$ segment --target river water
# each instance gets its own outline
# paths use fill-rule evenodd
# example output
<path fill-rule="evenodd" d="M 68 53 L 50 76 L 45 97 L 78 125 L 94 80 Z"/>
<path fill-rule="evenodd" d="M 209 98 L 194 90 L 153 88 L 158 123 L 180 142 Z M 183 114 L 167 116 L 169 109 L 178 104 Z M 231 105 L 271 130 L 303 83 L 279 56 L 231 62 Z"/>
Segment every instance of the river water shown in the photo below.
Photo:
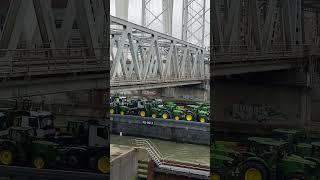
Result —
<path fill-rule="evenodd" d="M 163 155 L 165 159 L 196 164 L 206 165 L 209 166 L 210 160 L 210 147 L 208 146 L 200 145 L 196 145 L 183 143 L 179 143 L 161 140 L 157 139 L 153 139 L 149 138 Z M 111 135 L 111 144 L 117 144 L 122 145 L 133 146 L 132 141 L 138 137 L 129 136 Z M 148 160 L 149 158 L 147 152 L 143 150 L 139 150 L 138 155 L 138 159 L 141 160 Z"/>

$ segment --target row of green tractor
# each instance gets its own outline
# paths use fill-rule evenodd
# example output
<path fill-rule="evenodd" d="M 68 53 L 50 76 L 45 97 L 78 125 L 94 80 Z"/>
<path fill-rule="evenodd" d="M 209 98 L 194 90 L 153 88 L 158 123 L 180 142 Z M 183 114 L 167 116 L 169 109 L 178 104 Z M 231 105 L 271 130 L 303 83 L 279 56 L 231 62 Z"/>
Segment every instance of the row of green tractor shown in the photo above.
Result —
<path fill-rule="evenodd" d="M 204 123 L 209 123 L 210 110 L 210 106 L 206 104 L 202 103 L 198 103 L 183 105 L 179 105 L 173 102 L 162 102 L 162 100 L 133 99 L 133 98 L 129 100 L 125 97 L 111 97 L 110 100 L 110 114 L 131 115 L 156 118 L 181 120 L 194 121 Z"/>
<path fill-rule="evenodd" d="M 26 109 L 7 108 L 5 109 L 0 109 L 0 124 L 4 124 L 0 130 L 0 164 L 5 165 L 28 166 L 40 169 L 46 168 L 53 169 L 88 170 L 99 173 L 109 173 L 109 148 L 107 147 L 109 143 L 109 130 L 106 122 L 97 120 L 78 121 L 74 120 L 68 120 L 66 128 L 56 128 L 54 125 L 54 117 L 50 112 L 44 111 L 30 111 Z"/>
<path fill-rule="evenodd" d="M 211 180 L 274 180 L 320 180 L 320 142 L 311 142 L 303 132 L 298 130 L 276 129 L 274 131 L 275 136 L 271 138 L 261 137 L 249 137 L 246 142 L 242 144 L 240 149 L 237 142 L 232 145 L 234 146 L 227 145 L 223 142 L 215 141 L 213 136 L 213 144 L 211 148 Z"/>

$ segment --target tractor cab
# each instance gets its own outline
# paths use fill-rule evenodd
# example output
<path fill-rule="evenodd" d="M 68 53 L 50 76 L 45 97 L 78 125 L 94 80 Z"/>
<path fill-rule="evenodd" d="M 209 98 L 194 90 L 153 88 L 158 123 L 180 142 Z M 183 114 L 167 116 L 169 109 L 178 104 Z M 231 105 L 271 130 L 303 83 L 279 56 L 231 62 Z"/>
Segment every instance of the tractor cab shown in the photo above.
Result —
<path fill-rule="evenodd" d="M 284 141 L 274 139 L 270 138 L 256 137 L 250 137 L 249 139 L 248 137 L 249 145 L 249 151 L 266 160 L 266 161 L 270 161 L 275 162 L 283 158 L 285 154 L 288 143 Z"/>
<path fill-rule="evenodd" d="M 15 108 L 0 108 L 0 131 L 8 129 L 10 127 L 14 126 L 18 126 L 18 119 L 22 118 L 20 117 L 27 113 L 27 111 L 22 110 L 18 110 Z"/>
<path fill-rule="evenodd" d="M 303 130 L 287 129 L 276 129 L 274 130 L 276 139 L 282 140 L 288 142 L 288 149 L 289 153 L 294 153 L 301 156 L 307 156 L 311 155 L 311 151 L 312 147 L 307 141 L 308 140 L 306 135 L 304 131 Z"/>
<path fill-rule="evenodd" d="M 68 121 L 67 130 L 67 131 L 74 140 L 78 141 L 78 143 L 85 143 L 89 145 L 90 146 L 95 146 L 93 147 L 99 146 L 103 146 L 103 147 L 107 145 L 109 141 L 109 132 L 106 124 L 101 123 L 97 120 L 79 121 L 71 120 L 73 121 Z"/>
<path fill-rule="evenodd" d="M 288 143 L 297 144 L 303 142 L 305 142 L 307 139 L 307 137 L 304 131 L 303 130 L 289 129 L 275 129 L 274 131 L 276 134 L 277 139 L 281 139 L 288 142 Z"/>
<path fill-rule="evenodd" d="M 123 96 L 118 96 L 120 97 L 115 97 L 114 101 L 112 102 L 118 103 L 120 105 L 125 105 L 123 104 L 127 103 L 127 98 Z"/>
<path fill-rule="evenodd" d="M 106 125 L 91 125 L 89 128 L 89 138 L 88 145 L 91 147 L 106 147 L 109 142 L 110 142 L 109 135 L 109 131 Z"/>
<path fill-rule="evenodd" d="M 31 111 L 24 113 L 18 120 L 18 126 L 21 127 L 30 127 L 35 129 L 36 131 L 36 135 L 38 138 L 42 138 L 48 136 L 52 136 L 55 134 L 54 121 L 54 117 L 51 112 L 43 111 Z"/>

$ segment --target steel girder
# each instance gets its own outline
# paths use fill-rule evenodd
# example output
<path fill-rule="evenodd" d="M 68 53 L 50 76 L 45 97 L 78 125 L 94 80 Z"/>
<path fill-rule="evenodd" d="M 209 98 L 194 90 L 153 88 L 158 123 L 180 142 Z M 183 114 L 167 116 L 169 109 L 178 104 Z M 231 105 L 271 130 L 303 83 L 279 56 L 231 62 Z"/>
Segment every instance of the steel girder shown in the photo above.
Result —
<path fill-rule="evenodd" d="M 205 49 L 195 45 L 172 37 L 126 21 L 116 17 L 111 16 L 110 23 L 111 23 L 110 46 L 111 73 L 110 71 L 111 84 L 119 84 L 119 82 L 124 85 L 127 83 L 131 85 L 152 81 L 161 83 L 163 82 L 186 81 L 200 80 L 204 80 L 209 77 L 208 68 L 204 67 L 208 65 L 205 61 L 209 61 L 209 54 Z M 206 68 L 208 72 L 204 72 Z"/>
<path fill-rule="evenodd" d="M 254 50 L 268 51 L 278 49 L 280 44 L 281 45 L 285 46 L 284 49 L 290 49 L 296 45 L 300 45 L 304 43 L 303 4 L 302 0 L 215 0 L 213 7 L 213 20 L 216 21 L 212 23 L 213 27 L 212 35 L 214 36 L 213 41 L 213 50 L 218 50 L 227 52 Z"/>
<path fill-rule="evenodd" d="M 89 0 L 66 0 L 67 4 L 66 7 L 58 8 L 53 8 L 50 6 L 58 0 L 10 0 L 8 4 L 3 4 L 8 7 L 0 8 L 4 11 L 8 8 L 7 12 L 0 12 L 2 14 L 6 14 L 4 23 L 0 25 L 0 49 L 12 49 L 21 48 L 32 49 L 36 47 L 51 48 L 64 48 L 73 47 L 70 40 L 75 37 L 73 36 L 75 29 L 78 29 L 80 35 L 76 38 L 82 39 L 86 48 L 90 49 L 91 53 L 94 54 L 94 49 L 99 48 L 103 39 L 104 22 L 105 18 L 104 13 L 106 11 L 103 5 L 103 0 L 87 1 Z M 61 22 L 60 28 L 57 26 L 57 22 Z M 73 28 L 74 24 L 76 24 L 77 28 Z"/>
<path fill-rule="evenodd" d="M 209 18 L 206 17 L 207 14 L 210 14 L 210 9 L 207 5 L 206 0 L 184 0 L 183 2 L 182 23 L 182 39 L 186 41 L 190 42 L 203 47 L 205 46 L 205 40 L 209 35 L 210 37 L 210 33 L 206 33 L 205 29 L 206 31 L 207 26 L 210 26 L 210 22 Z M 212 1 L 210 1 L 214 3 L 216 2 Z"/>

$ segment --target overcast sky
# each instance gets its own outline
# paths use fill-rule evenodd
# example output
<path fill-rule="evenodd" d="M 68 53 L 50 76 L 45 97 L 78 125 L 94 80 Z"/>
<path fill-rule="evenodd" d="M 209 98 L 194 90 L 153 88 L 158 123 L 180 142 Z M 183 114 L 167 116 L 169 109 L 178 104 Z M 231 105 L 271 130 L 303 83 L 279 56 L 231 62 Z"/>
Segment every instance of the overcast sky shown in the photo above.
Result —
<path fill-rule="evenodd" d="M 181 38 L 182 20 L 182 8 L 183 0 L 174 0 L 173 11 L 173 24 L 172 35 L 177 38 Z M 142 0 L 129 0 L 128 16 L 128 20 L 134 23 L 141 25 L 141 17 L 142 11 L 141 13 L 142 5 Z M 162 9 L 162 1 L 160 0 L 151 0 L 148 6 L 155 15 L 157 15 L 161 13 Z M 160 32 L 163 32 L 162 25 L 159 21 L 155 21 L 151 24 L 150 28 Z M 115 7 L 115 0 L 110 0 L 110 10 L 111 15 L 115 16 L 116 12 Z M 206 24 L 206 34 L 209 33 L 209 24 Z M 210 20 L 209 12 L 208 11 L 206 18 L 207 21 L 211 21 Z M 148 18 L 153 17 L 149 14 L 147 14 L 147 22 L 151 22 Z M 197 23 L 194 23 L 193 27 L 191 28 L 198 29 Z M 205 44 L 209 46 L 209 38 L 206 38 L 206 40 Z M 210 7 L 210 2 L 211 1 L 207 0 L 207 7 Z M 196 4 L 193 8 L 197 10 L 198 10 L 198 8 Z M 201 31 L 198 32 L 201 33 Z"/>

